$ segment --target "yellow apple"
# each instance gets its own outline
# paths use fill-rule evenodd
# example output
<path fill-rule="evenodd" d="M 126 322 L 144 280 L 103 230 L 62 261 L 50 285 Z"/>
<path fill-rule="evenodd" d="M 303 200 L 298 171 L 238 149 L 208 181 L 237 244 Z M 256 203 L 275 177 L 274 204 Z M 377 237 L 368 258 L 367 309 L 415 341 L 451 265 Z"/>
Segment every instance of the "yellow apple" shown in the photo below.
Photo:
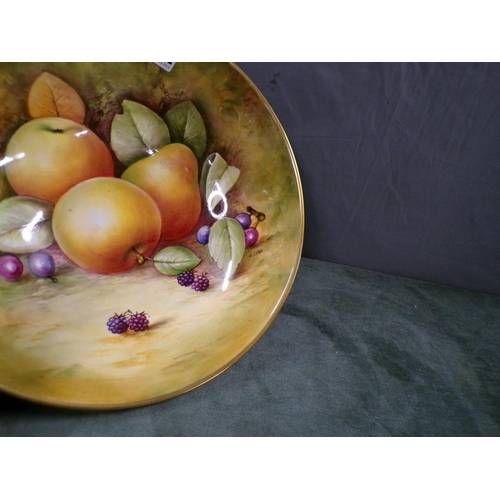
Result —
<path fill-rule="evenodd" d="M 12 188 L 17 194 L 36 197 L 55 203 L 68 189 L 89 178 L 114 175 L 114 161 L 109 149 L 103 141 L 92 131 L 85 126 L 68 119 L 57 117 L 47 117 L 30 120 L 18 128 L 9 141 L 6 149 L 5 166 L 8 180 Z"/>
<path fill-rule="evenodd" d="M 163 147 L 155 154 L 138 161 L 126 169 L 121 178 L 138 186 L 148 193 L 155 201 L 159 207 L 162 218 L 161 240 L 172 240 L 184 237 L 192 230 L 199 218 L 201 211 L 201 199 L 198 181 L 198 162 L 196 157 L 189 147 L 179 143 L 173 143 Z"/>
<path fill-rule="evenodd" d="M 108 274 L 126 271 L 138 265 L 136 250 L 142 255 L 148 257 L 152 254 L 158 245 L 161 229 L 161 217 L 158 207 L 148 194 L 137 186 L 118 178 L 99 177 L 84 181 L 67 191 L 55 205 L 52 222 L 54 238 L 65 255 L 77 265 L 88 271 L 103 274 Z"/>

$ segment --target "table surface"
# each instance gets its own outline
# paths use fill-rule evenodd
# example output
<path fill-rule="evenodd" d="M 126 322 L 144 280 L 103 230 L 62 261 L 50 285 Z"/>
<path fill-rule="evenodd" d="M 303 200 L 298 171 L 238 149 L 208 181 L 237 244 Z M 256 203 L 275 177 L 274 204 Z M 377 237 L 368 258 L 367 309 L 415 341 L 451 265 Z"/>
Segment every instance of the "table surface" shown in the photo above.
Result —
<path fill-rule="evenodd" d="M 239 361 L 222 374 L 199 388 L 176 398 L 145 407 L 107 412 L 68 410 L 39 405 L 0 394 L 0 436 L 500 436 L 500 297 L 349 267 L 302 257 L 295 282 L 278 316 L 258 343 Z"/>

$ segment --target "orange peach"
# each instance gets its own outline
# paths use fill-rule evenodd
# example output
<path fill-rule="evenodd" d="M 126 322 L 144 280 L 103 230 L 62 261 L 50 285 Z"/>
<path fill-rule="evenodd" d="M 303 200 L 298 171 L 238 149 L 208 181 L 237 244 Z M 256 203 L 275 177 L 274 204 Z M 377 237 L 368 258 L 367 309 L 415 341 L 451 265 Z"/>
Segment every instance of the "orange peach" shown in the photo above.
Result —
<path fill-rule="evenodd" d="M 126 271 L 138 265 L 137 253 L 149 257 L 157 247 L 161 231 L 161 217 L 157 205 L 146 192 L 131 183 L 118 178 L 100 177 L 87 180 L 75 186 L 65 193 L 55 205 L 52 222 L 54 237 L 60 248 L 69 259 L 82 268 L 95 273 L 108 274 Z"/>

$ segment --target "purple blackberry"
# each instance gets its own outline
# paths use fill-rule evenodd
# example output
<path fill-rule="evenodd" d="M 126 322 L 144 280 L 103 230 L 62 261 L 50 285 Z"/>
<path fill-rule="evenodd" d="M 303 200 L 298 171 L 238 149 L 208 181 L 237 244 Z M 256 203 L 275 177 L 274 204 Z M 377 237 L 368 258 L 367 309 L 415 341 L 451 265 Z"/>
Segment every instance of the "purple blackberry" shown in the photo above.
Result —
<path fill-rule="evenodd" d="M 115 315 L 108 320 L 107 323 L 108 330 L 114 334 L 121 334 L 126 332 L 128 328 L 128 321 L 127 317 L 123 314 L 119 315 L 115 313 Z"/>
<path fill-rule="evenodd" d="M 185 272 L 181 272 L 177 277 L 177 280 L 180 285 L 186 287 L 191 286 L 195 280 L 194 272 L 190 271 L 183 271 Z"/>
<path fill-rule="evenodd" d="M 147 330 L 149 327 L 149 320 L 144 312 L 139 313 L 135 312 L 137 313 L 129 315 L 128 323 L 128 327 L 135 332 L 139 332 Z"/>
<path fill-rule="evenodd" d="M 204 275 L 198 275 L 195 277 L 193 282 L 191 286 L 192 289 L 198 292 L 202 292 L 206 290 L 209 286 L 210 283 L 208 278 L 205 273 Z"/>

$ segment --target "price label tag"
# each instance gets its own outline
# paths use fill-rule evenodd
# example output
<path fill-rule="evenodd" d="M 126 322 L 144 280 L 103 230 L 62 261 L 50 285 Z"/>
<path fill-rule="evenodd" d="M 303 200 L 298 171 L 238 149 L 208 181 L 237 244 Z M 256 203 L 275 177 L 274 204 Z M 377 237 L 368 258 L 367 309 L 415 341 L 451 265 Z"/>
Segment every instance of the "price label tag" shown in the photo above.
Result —
<path fill-rule="evenodd" d="M 168 72 L 170 72 L 173 68 L 175 64 L 175 62 L 156 62 L 155 64 L 159 65 L 161 67 Z"/>

